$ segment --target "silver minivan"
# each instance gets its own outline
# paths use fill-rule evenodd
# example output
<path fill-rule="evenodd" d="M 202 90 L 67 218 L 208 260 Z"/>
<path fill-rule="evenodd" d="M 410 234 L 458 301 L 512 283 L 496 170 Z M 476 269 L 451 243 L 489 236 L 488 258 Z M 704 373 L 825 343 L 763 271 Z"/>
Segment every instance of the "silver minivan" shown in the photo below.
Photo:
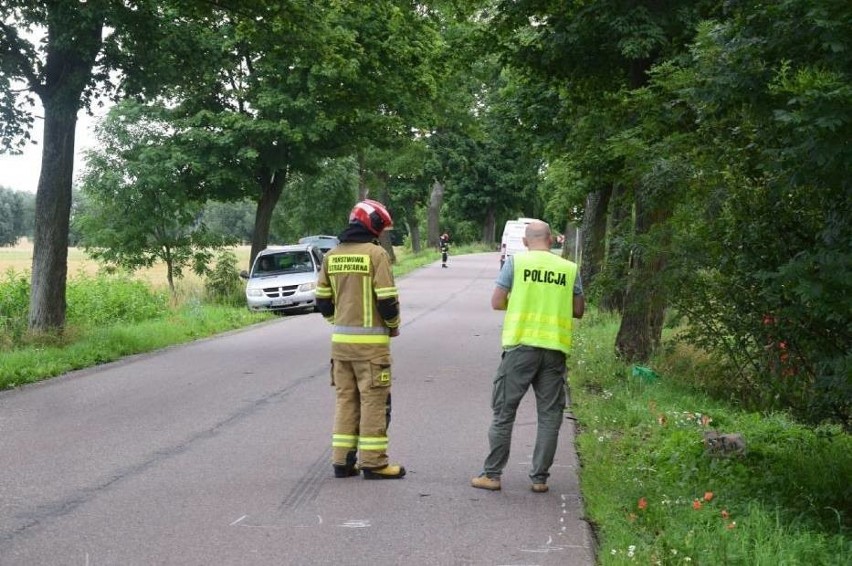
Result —
<path fill-rule="evenodd" d="M 323 255 L 319 248 L 310 244 L 295 244 L 283 246 L 269 246 L 258 254 L 249 272 L 243 271 L 240 276 L 247 280 L 246 291 L 247 307 L 253 311 L 272 311 L 280 313 L 301 311 L 312 312 L 316 309 L 315 292 Z"/>

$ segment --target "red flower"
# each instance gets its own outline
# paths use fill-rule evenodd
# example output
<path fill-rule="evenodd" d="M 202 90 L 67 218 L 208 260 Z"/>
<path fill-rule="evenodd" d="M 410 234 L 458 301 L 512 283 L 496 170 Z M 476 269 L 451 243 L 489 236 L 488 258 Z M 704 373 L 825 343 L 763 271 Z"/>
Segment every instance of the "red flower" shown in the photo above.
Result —
<path fill-rule="evenodd" d="M 729 512 L 725 509 L 724 508 L 721 512 L 721 514 L 722 518 L 727 520 L 729 517 Z"/>
<path fill-rule="evenodd" d="M 638 501 L 637 505 L 640 510 L 644 510 L 646 509 L 648 504 L 646 499 L 647 498 L 643 497 L 638 500 Z"/>
<path fill-rule="evenodd" d="M 701 501 L 700 501 L 697 499 L 695 499 L 692 504 L 693 509 L 697 510 L 701 509 L 702 505 Z"/>
<path fill-rule="evenodd" d="M 713 492 L 707 491 L 709 492 L 705 492 L 704 497 L 703 496 L 704 501 L 708 502 L 712 500 L 714 495 Z"/>
<path fill-rule="evenodd" d="M 733 521 L 727 525 L 728 530 L 729 529 L 732 529 L 736 527 L 736 523 L 737 522 Z"/>

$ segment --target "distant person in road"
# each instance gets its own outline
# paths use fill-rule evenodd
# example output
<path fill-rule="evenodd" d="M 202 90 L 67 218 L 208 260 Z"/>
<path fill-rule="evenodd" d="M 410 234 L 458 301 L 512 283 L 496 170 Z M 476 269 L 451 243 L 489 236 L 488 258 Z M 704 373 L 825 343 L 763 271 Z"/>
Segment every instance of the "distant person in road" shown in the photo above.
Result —
<path fill-rule="evenodd" d="M 316 290 L 317 305 L 320 312 L 333 326 L 331 354 L 332 382 L 336 392 L 336 404 L 332 443 L 332 461 L 335 478 L 356 477 L 362 470 L 364 479 L 399 479 L 407 473 L 403 466 L 390 463 L 387 453 L 391 375 L 390 338 L 399 335 L 400 308 L 389 256 L 377 240 L 380 234 L 392 225 L 392 218 L 384 205 L 371 199 L 356 203 L 350 214 L 348 227 L 339 236 L 340 243 L 325 255 Z"/>
<path fill-rule="evenodd" d="M 448 268 L 447 260 L 448 262 L 449 242 L 449 237 L 448 233 L 445 233 L 440 236 L 439 245 L 439 249 L 441 253 L 442 264 L 442 268 Z"/>
<path fill-rule="evenodd" d="M 530 474 L 532 492 L 543 493 L 548 491 L 549 470 L 553 462 L 566 403 L 567 372 L 566 359 L 572 344 L 572 318 L 582 318 L 584 311 L 584 297 L 577 265 L 550 252 L 552 237 L 550 226 L 537 219 L 527 225 L 523 241 L 528 250 L 508 257 L 499 274 L 491 301 L 492 309 L 505 311 L 502 334 L 503 357 L 493 382 L 492 399 L 492 421 L 488 432 L 490 451 L 485 460 L 482 473 L 471 481 L 472 487 L 489 490 L 500 490 L 502 472 L 509 459 L 512 432 L 518 406 L 531 385 L 535 394 L 537 413 L 537 433 Z"/>

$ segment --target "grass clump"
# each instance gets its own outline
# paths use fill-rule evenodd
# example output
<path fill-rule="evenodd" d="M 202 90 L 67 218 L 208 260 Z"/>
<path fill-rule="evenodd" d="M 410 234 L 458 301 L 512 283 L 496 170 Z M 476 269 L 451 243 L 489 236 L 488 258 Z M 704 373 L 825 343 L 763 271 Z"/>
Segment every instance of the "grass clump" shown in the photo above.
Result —
<path fill-rule="evenodd" d="M 694 385 L 701 381 L 681 356 L 674 364 L 664 354 L 650 364 L 660 377 L 656 380 L 643 380 L 615 358 L 612 347 L 618 326 L 617 319 L 591 312 L 578 328 L 571 377 L 573 410 L 579 421 L 578 448 L 582 464 L 581 481 L 588 519 L 597 527 L 600 564 L 648 563 L 653 564 L 848 564 L 852 558 L 852 439 L 837 425 L 811 427 L 799 424 L 782 413 L 762 414 L 745 411 L 728 401 L 711 398 Z M 702 434 L 710 429 L 743 435 L 748 447 L 743 455 L 715 456 L 706 452 Z"/>

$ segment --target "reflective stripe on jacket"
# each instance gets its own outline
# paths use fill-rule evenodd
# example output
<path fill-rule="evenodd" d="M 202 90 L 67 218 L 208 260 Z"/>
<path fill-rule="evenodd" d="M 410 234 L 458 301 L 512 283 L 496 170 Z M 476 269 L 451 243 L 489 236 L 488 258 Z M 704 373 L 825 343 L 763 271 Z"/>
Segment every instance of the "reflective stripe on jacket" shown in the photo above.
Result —
<path fill-rule="evenodd" d="M 332 358 L 344 360 L 366 360 L 389 354 L 389 328 L 399 326 L 399 315 L 390 320 L 383 319 L 377 304 L 379 300 L 396 299 L 398 295 L 393 276 L 390 261 L 384 249 L 372 242 L 343 242 L 328 253 L 324 258 L 316 293 L 318 299 L 331 299 L 334 304 L 334 314 L 328 320 L 334 325 L 332 336 Z"/>

